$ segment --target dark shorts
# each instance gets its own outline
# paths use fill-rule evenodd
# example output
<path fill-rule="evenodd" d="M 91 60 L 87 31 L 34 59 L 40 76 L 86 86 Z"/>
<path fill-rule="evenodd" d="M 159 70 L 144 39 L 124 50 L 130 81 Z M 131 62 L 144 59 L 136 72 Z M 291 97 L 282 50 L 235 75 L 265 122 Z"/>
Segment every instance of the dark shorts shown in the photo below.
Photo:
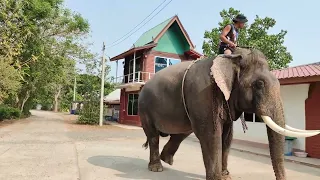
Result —
<path fill-rule="evenodd" d="M 235 50 L 227 46 L 219 46 L 219 54 L 224 54 L 225 50 L 227 50 L 227 49 L 231 50 L 232 53 L 233 51 Z"/>

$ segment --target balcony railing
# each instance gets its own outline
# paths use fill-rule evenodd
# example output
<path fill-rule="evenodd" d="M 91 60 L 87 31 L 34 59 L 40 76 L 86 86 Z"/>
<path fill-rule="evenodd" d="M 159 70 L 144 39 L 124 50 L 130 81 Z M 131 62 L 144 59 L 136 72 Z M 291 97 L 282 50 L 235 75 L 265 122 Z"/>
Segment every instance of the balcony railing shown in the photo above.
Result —
<path fill-rule="evenodd" d="M 113 79 L 113 83 L 117 84 L 121 84 L 136 83 L 144 83 L 150 79 L 154 74 L 154 73 L 138 71 L 139 72 L 135 72 L 135 76 L 134 77 L 134 73 L 132 73 L 122 76 L 116 77 Z"/>

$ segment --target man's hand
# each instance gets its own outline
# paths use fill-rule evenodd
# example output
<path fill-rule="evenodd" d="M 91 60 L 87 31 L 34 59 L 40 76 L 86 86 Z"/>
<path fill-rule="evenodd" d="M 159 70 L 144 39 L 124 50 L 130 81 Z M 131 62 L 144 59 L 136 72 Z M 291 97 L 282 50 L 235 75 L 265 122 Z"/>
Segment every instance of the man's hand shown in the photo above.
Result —
<path fill-rule="evenodd" d="M 229 47 L 234 48 L 236 48 L 237 45 L 235 43 L 231 42 L 229 42 Z"/>

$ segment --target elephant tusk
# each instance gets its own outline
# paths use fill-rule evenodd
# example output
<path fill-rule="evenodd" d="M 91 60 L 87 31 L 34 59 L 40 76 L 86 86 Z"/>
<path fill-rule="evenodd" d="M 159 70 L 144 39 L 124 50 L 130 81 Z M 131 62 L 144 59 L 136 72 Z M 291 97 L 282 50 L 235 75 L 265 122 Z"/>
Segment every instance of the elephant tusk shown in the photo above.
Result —
<path fill-rule="evenodd" d="M 261 116 L 263 120 L 269 128 L 270 128 L 274 131 L 284 136 L 297 137 L 309 137 L 314 136 L 320 134 L 320 132 L 293 132 L 295 131 L 285 129 L 276 124 L 269 116 Z"/>
<path fill-rule="evenodd" d="M 290 130 L 296 132 L 320 132 L 320 130 L 302 130 L 291 127 L 287 125 L 285 125 L 285 129 Z"/>

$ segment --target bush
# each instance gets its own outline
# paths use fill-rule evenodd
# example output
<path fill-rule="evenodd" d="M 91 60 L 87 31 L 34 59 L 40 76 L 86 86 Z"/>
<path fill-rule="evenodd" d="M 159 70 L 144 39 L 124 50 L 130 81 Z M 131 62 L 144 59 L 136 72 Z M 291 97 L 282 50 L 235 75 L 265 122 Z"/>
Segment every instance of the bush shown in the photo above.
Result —
<path fill-rule="evenodd" d="M 100 109 L 98 97 L 94 96 L 92 97 L 88 97 L 89 101 L 85 102 L 82 109 L 79 113 L 78 123 L 81 124 L 88 124 L 92 125 L 99 124 L 99 113 Z"/>
<path fill-rule="evenodd" d="M 41 110 L 46 111 L 52 110 L 51 109 L 51 105 L 47 104 L 43 104 L 41 107 Z"/>
<path fill-rule="evenodd" d="M 0 105 L 0 121 L 4 120 L 5 119 L 15 119 L 20 117 L 21 113 L 19 109 L 3 105 Z"/>
<path fill-rule="evenodd" d="M 74 116 L 75 115 L 79 115 L 81 110 L 79 109 L 75 110 Z"/>

